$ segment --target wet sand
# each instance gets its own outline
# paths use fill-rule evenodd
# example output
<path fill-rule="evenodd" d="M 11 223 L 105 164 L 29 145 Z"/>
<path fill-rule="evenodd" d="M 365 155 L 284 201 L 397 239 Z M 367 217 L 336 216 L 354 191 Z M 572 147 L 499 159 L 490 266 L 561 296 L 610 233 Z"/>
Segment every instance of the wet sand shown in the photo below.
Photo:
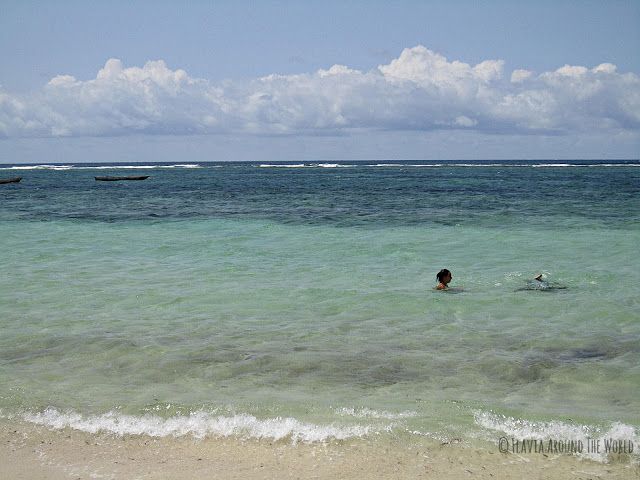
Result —
<path fill-rule="evenodd" d="M 378 437 L 320 444 L 294 444 L 285 441 L 245 440 L 234 438 L 208 438 L 200 440 L 189 437 L 154 438 L 146 436 L 116 436 L 112 434 L 91 434 L 69 429 L 55 430 L 21 421 L 3 420 L 0 424 L 0 478 L 37 480 L 88 479 L 273 479 L 288 478 L 321 479 L 380 479 L 413 478 L 462 479 L 621 479 L 640 478 L 640 467 L 622 458 L 606 464 L 564 455 L 504 454 L 484 448 L 476 448 L 464 443 L 443 443 L 430 440 L 408 445 L 398 440 L 386 440 Z"/>

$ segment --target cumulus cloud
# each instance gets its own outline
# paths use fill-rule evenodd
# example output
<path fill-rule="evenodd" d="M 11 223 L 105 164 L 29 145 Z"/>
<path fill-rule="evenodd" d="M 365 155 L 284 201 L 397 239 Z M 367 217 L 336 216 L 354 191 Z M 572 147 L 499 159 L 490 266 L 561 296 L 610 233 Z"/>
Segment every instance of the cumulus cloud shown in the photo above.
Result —
<path fill-rule="evenodd" d="M 172 70 L 162 60 L 148 62 L 142 67 L 125 67 L 118 59 L 109 59 L 93 80 L 80 80 L 68 75 L 55 76 L 42 90 L 26 95 L 16 95 L 0 90 L 0 137 L 91 136 L 125 135 L 135 133 L 182 135 L 220 133 L 284 135 L 307 134 L 337 134 L 357 129 L 412 130 L 435 130 L 458 129 L 496 133 L 550 133 L 557 134 L 581 132 L 636 131 L 640 128 L 640 77 L 632 73 L 618 73 L 615 65 L 604 63 L 593 68 L 565 65 L 554 71 L 537 74 L 521 68 L 505 75 L 503 60 L 488 60 L 472 65 L 447 58 L 421 45 L 403 50 L 398 58 L 369 71 L 361 71 L 342 65 L 296 75 L 271 75 L 246 82 L 227 82 L 217 85 L 204 79 L 191 78 L 184 70 Z"/>
<path fill-rule="evenodd" d="M 532 76 L 533 72 L 523 69 L 517 69 L 512 72 L 511 77 L 511 82 L 514 83 L 519 83 L 524 81 L 528 79 Z"/>

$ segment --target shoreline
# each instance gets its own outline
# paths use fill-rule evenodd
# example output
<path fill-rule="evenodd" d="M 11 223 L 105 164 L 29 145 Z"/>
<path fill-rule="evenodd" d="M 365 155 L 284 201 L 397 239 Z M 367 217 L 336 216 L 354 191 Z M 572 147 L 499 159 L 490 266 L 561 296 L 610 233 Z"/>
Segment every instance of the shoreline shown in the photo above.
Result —
<path fill-rule="evenodd" d="M 603 478 L 619 479 L 640 477 L 640 466 L 624 458 L 602 463 L 567 455 L 552 455 L 499 453 L 498 449 L 480 448 L 464 443 L 450 443 L 424 439 L 407 443 L 398 439 L 375 436 L 364 438 L 322 443 L 293 443 L 289 441 L 247 440 L 236 437 L 210 437 L 200 440 L 190 437 L 154 437 L 143 435 L 117 435 L 106 433 L 92 434 L 68 428 L 56 430 L 24 421 L 0 419 L 0 478 L 39 480 L 88 479 L 93 478 L 118 479 L 193 479 L 338 478 L 349 479 L 366 478 L 377 479 L 408 478 L 469 479 L 570 478 L 574 479 Z"/>

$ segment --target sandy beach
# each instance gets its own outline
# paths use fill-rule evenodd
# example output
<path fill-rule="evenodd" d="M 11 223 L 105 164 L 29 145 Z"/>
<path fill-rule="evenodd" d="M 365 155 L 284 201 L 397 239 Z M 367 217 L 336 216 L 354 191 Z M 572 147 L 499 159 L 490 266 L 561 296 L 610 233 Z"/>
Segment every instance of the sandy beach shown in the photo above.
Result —
<path fill-rule="evenodd" d="M 44 479 L 241 479 L 302 478 L 327 479 L 333 478 L 354 479 L 428 478 L 449 479 L 598 479 L 602 478 L 621 479 L 640 478 L 640 468 L 625 459 L 615 459 L 607 464 L 562 455 L 504 454 L 484 448 L 478 449 L 462 442 L 446 443 L 430 441 L 408 445 L 390 440 L 362 439 L 322 444 L 293 444 L 287 441 L 274 442 L 231 438 L 208 438 L 200 440 L 189 437 L 154 438 L 146 436 L 117 436 L 110 434 L 90 434 L 69 429 L 54 430 L 20 421 L 5 421 L 0 424 L 0 478 L 37 480 Z"/>

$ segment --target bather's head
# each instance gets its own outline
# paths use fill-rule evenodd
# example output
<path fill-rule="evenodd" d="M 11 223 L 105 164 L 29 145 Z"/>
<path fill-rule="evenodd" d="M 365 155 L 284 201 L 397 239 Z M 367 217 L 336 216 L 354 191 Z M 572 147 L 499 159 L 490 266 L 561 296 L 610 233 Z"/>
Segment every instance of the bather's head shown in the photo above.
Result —
<path fill-rule="evenodd" d="M 452 275 L 450 271 L 447 269 L 441 269 L 436 276 L 438 281 L 442 284 L 446 286 L 452 279 Z"/>

